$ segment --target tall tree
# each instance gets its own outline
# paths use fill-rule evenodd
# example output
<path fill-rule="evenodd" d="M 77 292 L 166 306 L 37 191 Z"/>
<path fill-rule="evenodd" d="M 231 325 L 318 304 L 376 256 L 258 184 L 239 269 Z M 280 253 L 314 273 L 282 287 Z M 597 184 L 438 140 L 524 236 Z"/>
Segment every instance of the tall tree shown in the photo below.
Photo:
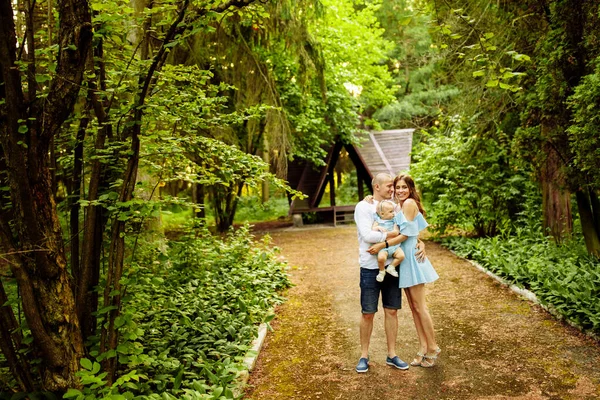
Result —
<path fill-rule="evenodd" d="M 58 392 L 79 384 L 74 374 L 79 368 L 79 360 L 83 353 L 83 341 L 76 312 L 71 280 L 68 270 L 61 229 L 55 203 L 48 155 L 51 142 L 73 110 L 80 88 L 92 37 L 91 17 L 88 2 L 61 0 L 57 4 L 60 17 L 55 78 L 51 80 L 47 96 L 38 96 L 39 90 L 36 78 L 35 47 L 33 32 L 34 3 L 30 3 L 25 13 L 26 27 L 25 40 L 20 40 L 27 46 L 18 48 L 12 1 L 4 0 L 0 2 L 0 67 L 2 71 L 0 86 L 0 133 L 1 157 L 6 167 L 3 183 L 9 187 L 11 205 L 3 204 L 1 230 L 3 251 L 12 255 L 11 270 L 18 282 L 25 316 L 36 346 L 36 350 L 43 362 L 39 365 L 43 388 Z M 20 68 L 20 57 L 26 51 L 28 55 L 25 71 Z M 1 325 L 12 326 L 11 321 L 4 319 Z M 20 376 L 20 381 L 27 381 L 27 376 Z"/>
<path fill-rule="evenodd" d="M 42 375 L 39 381 L 29 373 L 31 366 L 22 356 L 23 342 L 11 307 L 3 306 L 0 313 L 2 350 L 22 390 L 40 389 L 63 392 L 72 387 L 81 387 L 76 374 L 85 351 L 83 343 L 94 330 L 98 301 L 95 286 L 99 283 L 101 249 L 107 248 L 108 264 L 102 304 L 110 311 L 101 314 L 103 325 L 101 350 L 108 354 L 117 347 L 119 338 L 115 322 L 119 314 L 122 291 L 121 282 L 124 266 L 127 219 L 136 184 L 143 122 L 146 115 L 146 105 L 170 51 L 188 31 L 203 25 L 203 20 L 234 8 L 248 7 L 254 0 L 211 1 L 192 5 L 189 0 L 176 1 L 160 10 L 147 8 L 145 34 L 152 30 L 138 46 L 124 46 L 121 37 L 115 33 L 116 18 L 104 19 L 107 3 L 58 1 L 59 29 L 56 42 L 51 34 L 34 36 L 36 3 L 27 4 L 22 13 L 12 9 L 12 1 L 0 1 L 0 167 L 1 192 L 0 201 L 0 243 L 10 262 L 11 270 L 17 282 L 26 321 L 26 332 L 31 332 L 33 353 L 42 360 L 37 367 Z M 71 182 L 72 204 L 84 203 L 77 191 L 84 182 L 89 182 L 87 204 L 92 204 L 84 224 L 86 232 L 81 263 L 72 259 L 74 280 L 69 272 L 53 182 L 52 146 L 59 133 L 68 133 L 67 120 L 73 117 L 77 120 L 76 155 Z M 81 176 L 83 151 L 81 145 L 87 129 L 96 131 L 91 175 L 85 181 Z M 108 383 L 115 378 L 116 358 L 104 356 Z M 79 207 L 73 206 L 71 219 L 72 233 L 78 235 Z M 24 13 L 25 28 L 22 37 L 18 37 L 15 23 Z M 108 206 L 110 220 L 93 211 L 98 204 Z M 109 36 L 120 48 L 111 47 L 113 54 L 110 58 L 105 51 Z M 115 62 L 126 49 L 131 50 L 125 63 Z M 103 223 L 110 225 L 110 237 L 106 240 Z M 166 29 L 155 31 L 153 24 L 166 24 Z M 74 112 L 75 105 L 86 112 L 81 115 Z M 143 45 L 145 50 L 138 56 L 138 49 Z M 79 321 L 86 321 L 83 332 Z M 50 44 L 58 42 L 56 52 Z M 96 118 L 90 122 L 92 108 Z M 110 71 L 112 65 L 122 69 Z M 111 185 L 114 195 L 106 190 Z M 0 296 L 5 297 L 3 287 Z"/>
<path fill-rule="evenodd" d="M 446 47 L 446 63 L 449 76 L 464 83 L 461 88 L 463 94 L 449 111 L 476 116 L 477 130 L 482 137 L 496 136 L 500 145 L 506 147 L 510 159 L 531 165 L 536 171 L 535 177 L 542 195 L 543 224 L 558 241 L 572 231 L 571 200 L 574 192 L 588 249 L 592 253 L 598 253 L 597 198 L 598 186 L 591 169 L 590 159 L 584 154 L 594 154 L 593 130 L 586 122 L 596 114 L 588 107 L 597 99 L 589 85 L 594 83 L 596 60 L 599 49 L 595 38 L 599 33 L 596 5 L 591 2 L 572 0 L 509 2 L 494 3 L 476 0 L 429 2 L 436 21 L 433 29 L 440 47 Z"/>

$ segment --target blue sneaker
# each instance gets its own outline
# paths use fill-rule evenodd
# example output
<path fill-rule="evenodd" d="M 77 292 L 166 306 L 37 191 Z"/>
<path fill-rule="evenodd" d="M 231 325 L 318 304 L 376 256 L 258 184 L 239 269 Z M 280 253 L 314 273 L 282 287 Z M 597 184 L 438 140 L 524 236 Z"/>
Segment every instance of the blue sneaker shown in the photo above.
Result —
<path fill-rule="evenodd" d="M 401 360 L 398 356 L 394 356 L 393 358 L 387 357 L 386 360 L 386 364 L 402 370 L 405 370 L 409 368 L 409 365 L 405 362 Z"/>
<path fill-rule="evenodd" d="M 360 373 L 364 373 L 368 371 L 369 367 L 368 362 L 369 361 L 368 358 L 360 358 L 358 363 L 356 367 L 356 372 Z"/>

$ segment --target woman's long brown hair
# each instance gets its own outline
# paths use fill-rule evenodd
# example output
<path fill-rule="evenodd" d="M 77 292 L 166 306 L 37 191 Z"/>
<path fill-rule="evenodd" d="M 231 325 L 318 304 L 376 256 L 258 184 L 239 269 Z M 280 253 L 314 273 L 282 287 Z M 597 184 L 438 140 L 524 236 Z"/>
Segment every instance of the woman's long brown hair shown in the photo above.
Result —
<path fill-rule="evenodd" d="M 403 179 L 407 185 L 409 189 L 409 194 L 408 198 L 412 198 L 416 203 L 419 210 L 423 216 L 427 216 L 421 202 L 420 196 L 416 189 L 414 181 L 410 175 L 402 174 L 395 177 L 393 183 L 395 191 L 396 183 Z"/>

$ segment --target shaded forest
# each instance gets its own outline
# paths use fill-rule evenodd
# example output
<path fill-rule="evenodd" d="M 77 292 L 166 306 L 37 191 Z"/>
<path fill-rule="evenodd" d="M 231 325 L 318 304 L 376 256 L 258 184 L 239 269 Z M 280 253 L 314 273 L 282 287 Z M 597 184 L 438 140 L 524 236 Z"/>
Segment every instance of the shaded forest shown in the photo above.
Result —
<path fill-rule="evenodd" d="M 356 144 L 368 130 L 416 127 L 411 173 L 419 184 L 436 233 L 453 235 L 447 243 L 525 286 L 536 288 L 566 309 L 565 314 L 584 330 L 599 331 L 600 255 L 600 162 L 599 2 L 578 0 L 552 1 L 264 0 L 60 1 L 0 0 L 0 345 L 0 393 L 13 398 L 233 398 L 237 376 L 258 324 L 272 320 L 272 307 L 282 301 L 280 291 L 289 285 L 284 266 L 266 239 L 255 242 L 247 226 L 231 229 L 248 193 L 256 194 L 264 204 L 272 196 L 286 199 L 302 195 L 286 184 L 287 162 L 297 158 L 323 164 L 325 149 L 336 140 Z M 192 211 L 174 230 L 166 229 L 167 210 L 184 209 Z M 518 260 L 501 263 L 514 248 L 526 248 Z"/>

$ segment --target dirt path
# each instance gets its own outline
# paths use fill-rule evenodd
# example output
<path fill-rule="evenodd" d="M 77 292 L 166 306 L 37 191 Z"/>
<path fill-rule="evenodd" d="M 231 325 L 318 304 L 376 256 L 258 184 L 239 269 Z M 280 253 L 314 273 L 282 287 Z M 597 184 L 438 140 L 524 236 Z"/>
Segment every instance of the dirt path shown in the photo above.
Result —
<path fill-rule="evenodd" d="M 356 229 L 351 226 L 342 228 L 291 229 L 270 233 L 291 266 L 290 275 L 295 286 L 287 292 L 288 301 L 278 309 L 273 332 L 269 333 L 255 369 L 250 376 L 246 399 L 497 399 L 600 399 L 600 346 L 572 328 L 558 322 L 542 309 L 521 298 L 472 266 L 434 243 L 427 242 L 428 256 L 441 277 L 437 282 L 428 286 L 428 303 L 434 320 L 438 341 L 443 351 L 437 367 L 430 369 L 412 367 L 406 372 L 385 366 L 385 344 L 382 311 L 377 312 L 371 345 L 369 373 L 357 374 L 354 369 L 360 353 L 358 326 L 360 312 L 359 297 Z M 400 314 L 397 353 L 407 362 L 411 360 L 418 347 L 408 304 L 404 297 Z M 331 253 L 330 249 L 345 249 L 349 251 Z"/>

